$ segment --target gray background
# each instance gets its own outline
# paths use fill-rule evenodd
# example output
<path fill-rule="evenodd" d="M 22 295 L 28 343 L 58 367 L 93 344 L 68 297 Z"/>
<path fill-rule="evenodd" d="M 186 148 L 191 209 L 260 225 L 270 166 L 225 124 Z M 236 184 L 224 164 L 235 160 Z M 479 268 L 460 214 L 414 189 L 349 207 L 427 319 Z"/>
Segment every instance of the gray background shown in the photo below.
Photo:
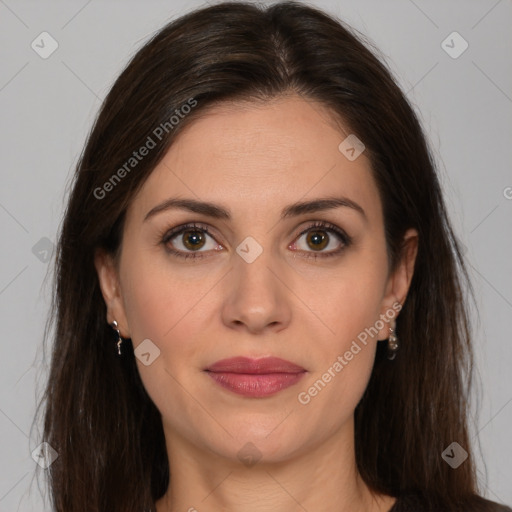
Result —
<path fill-rule="evenodd" d="M 196 1 L 30 1 L 0 0 L 0 49 L 1 169 L 0 222 L 2 233 L 0 276 L 1 343 L 0 374 L 0 512 L 44 510 L 34 475 L 36 464 L 30 454 L 41 441 L 37 429 L 31 430 L 35 404 L 44 383 L 45 367 L 41 346 L 44 324 L 49 305 L 48 250 L 54 244 L 62 214 L 67 184 L 100 102 L 127 60 L 150 35 L 170 19 L 205 3 Z M 473 404 L 473 434 L 479 436 L 484 460 L 477 456 L 487 498 L 512 504 L 512 452 L 510 438 L 512 411 L 510 320 L 512 316 L 512 92 L 512 1 L 471 1 L 357 1 L 323 0 L 314 3 L 337 15 L 368 36 L 382 52 L 421 117 L 439 163 L 441 177 L 455 228 L 463 241 L 477 295 L 481 319 L 475 334 L 477 377 L 483 387 L 480 404 Z M 44 30 L 51 34 L 60 46 L 51 56 L 44 60 L 30 46 Z M 440 44 L 455 30 L 470 44 L 458 58 L 452 58 Z M 461 48 L 461 40 L 447 40 L 453 51 Z"/>

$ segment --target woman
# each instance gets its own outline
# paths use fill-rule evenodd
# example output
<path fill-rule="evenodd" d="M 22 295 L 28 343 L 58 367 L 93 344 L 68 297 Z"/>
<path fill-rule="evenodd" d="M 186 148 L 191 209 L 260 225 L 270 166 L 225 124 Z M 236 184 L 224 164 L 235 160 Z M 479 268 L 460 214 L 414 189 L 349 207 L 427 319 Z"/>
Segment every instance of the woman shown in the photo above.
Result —
<path fill-rule="evenodd" d="M 58 455 L 48 469 L 50 493 L 55 511 L 157 512 L 241 510 L 374 512 L 511 510 L 480 497 L 466 419 L 471 376 L 472 353 L 465 292 L 467 275 L 459 245 L 448 220 L 433 162 L 416 116 L 388 70 L 343 24 L 318 10 L 298 3 L 280 3 L 267 8 L 235 1 L 197 10 L 167 25 L 135 55 L 106 98 L 80 159 L 59 240 L 53 311 L 56 325 L 51 371 L 45 396 L 44 438 Z"/>

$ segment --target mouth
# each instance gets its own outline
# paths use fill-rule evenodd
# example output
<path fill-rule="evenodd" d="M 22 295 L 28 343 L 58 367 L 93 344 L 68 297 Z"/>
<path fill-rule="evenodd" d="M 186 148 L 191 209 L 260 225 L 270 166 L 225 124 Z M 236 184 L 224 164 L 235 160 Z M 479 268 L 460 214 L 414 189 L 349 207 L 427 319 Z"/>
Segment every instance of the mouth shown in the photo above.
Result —
<path fill-rule="evenodd" d="M 254 359 L 243 357 L 235 357 L 218 361 L 204 370 L 217 384 L 237 394 L 249 397 L 260 398 L 273 395 L 297 383 L 307 372 L 304 368 L 289 361 L 273 357 Z"/>

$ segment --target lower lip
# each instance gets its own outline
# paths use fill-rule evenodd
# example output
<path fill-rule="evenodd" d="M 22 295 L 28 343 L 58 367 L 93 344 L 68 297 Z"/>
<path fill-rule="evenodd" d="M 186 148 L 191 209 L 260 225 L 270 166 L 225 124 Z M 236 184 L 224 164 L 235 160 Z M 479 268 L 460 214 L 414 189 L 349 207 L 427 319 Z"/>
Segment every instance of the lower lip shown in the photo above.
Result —
<path fill-rule="evenodd" d="M 272 395 L 295 384 L 303 377 L 306 372 L 294 373 L 255 374 L 243 374 L 227 372 L 215 372 L 207 371 L 208 375 L 216 382 L 223 387 L 231 391 L 244 396 L 259 398 Z"/>

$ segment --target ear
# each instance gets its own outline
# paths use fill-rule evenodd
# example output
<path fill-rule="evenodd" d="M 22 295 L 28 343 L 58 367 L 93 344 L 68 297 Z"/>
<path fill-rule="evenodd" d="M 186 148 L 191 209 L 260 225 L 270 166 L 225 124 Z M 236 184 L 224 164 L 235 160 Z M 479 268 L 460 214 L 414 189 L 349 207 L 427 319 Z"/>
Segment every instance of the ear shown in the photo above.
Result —
<path fill-rule="evenodd" d="M 401 259 L 396 269 L 389 277 L 386 286 L 385 294 L 382 301 L 381 312 L 381 317 L 386 316 L 389 320 L 384 322 L 384 326 L 380 331 L 377 339 L 382 340 L 389 338 L 389 327 L 395 325 L 396 318 L 405 301 L 413 276 L 418 247 L 418 234 L 416 230 L 411 228 L 405 233 L 402 244 Z"/>
<path fill-rule="evenodd" d="M 106 320 L 109 325 L 116 319 L 120 333 L 123 338 L 130 338 L 130 332 L 126 317 L 125 310 L 120 284 L 118 271 L 113 256 L 102 249 L 97 249 L 95 253 L 94 262 L 101 290 L 107 309 L 107 316 Z"/>

